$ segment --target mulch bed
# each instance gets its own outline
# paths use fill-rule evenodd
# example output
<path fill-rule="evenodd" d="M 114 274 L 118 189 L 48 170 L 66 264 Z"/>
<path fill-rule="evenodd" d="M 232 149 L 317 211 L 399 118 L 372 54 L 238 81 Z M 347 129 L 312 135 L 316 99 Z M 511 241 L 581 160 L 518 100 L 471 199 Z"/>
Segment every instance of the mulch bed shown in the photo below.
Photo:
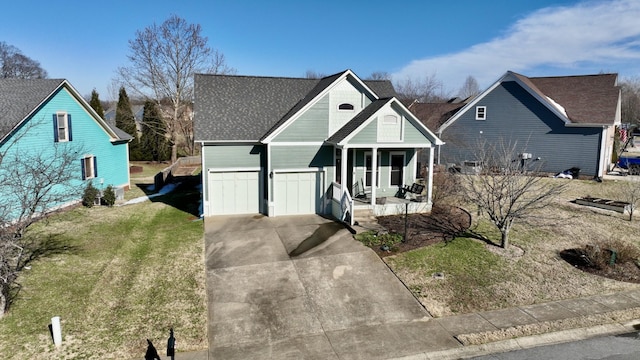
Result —
<path fill-rule="evenodd" d="M 450 241 L 458 235 L 465 232 L 471 226 L 471 216 L 465 209 L 454 207 L 437 207 L 435 205 L 430 214 L 409 214 L 406 219 L 407 233 L 407 240 L 400 243 L 391 250 L 385 251 L 378 248 L 373 249 L 382 257 L 404 252 L 440 242 L 446 241 Z M 390 233 L 404 234 L 405 230 L 405 216 L 403 215 L 377 217 L 378 223 Z"/>
<path fill-rule="evenodd" d="M 577 248 L 575 249 L 567 249 L 560 252 L 561 258 L 580 270 L 593 274 L 615 280 L 633 283 L 640 283 L 640 268 L 634 261 L 617 262 L 612 265 L 597 265 L 592 262 L 584 249 Z M 603 249 L 603 252 L 608 251 Z"/>

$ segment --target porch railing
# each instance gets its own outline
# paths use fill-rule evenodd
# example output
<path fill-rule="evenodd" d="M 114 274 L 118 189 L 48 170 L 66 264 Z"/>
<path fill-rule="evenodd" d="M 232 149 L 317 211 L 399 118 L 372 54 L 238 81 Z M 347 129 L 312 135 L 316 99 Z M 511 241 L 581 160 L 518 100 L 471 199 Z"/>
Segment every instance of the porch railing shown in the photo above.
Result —
<path fill-rule="evenodd" d="M 344 194 L 342 194 L 342 185 L 332 181 L 332 214 L 337 218 L 344 222 L 348 222 L 350 226 L 354 224 L 353 214 L 353 210 L 354 204 L 353 200 L 349 193 L 349 189 L 345 189 Z"/>

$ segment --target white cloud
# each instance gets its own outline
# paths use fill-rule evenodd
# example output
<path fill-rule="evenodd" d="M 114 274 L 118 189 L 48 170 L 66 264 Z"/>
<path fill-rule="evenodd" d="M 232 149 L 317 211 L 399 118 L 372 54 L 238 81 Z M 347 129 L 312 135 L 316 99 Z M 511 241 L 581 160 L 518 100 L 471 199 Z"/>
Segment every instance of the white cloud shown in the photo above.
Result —
<path fill-rule="evenodd" d="M 601 70 L 610 71 L 617 71 L 624 75 L 623 70 L 640 60 L 640 0 L 613 0 L 611 1 L 588 1 L 573 6 L 551 7 L 541 9 L 519 20 L 505 31 L 505 35 L 471 47 L 459 52 L 413 61 L 392 76 L 397 80 L 402 80 L 408 77 L 417 78 L 434 75 L 452 90 L 456 91 L 463 84 L 466 77 L 472 75 L 477 79 L 481 87 L 488 86 L 507 70 L 519 72 L 530 76 L 593 73 Z M 541 73 L 541 68 L 555 73 Z"/>

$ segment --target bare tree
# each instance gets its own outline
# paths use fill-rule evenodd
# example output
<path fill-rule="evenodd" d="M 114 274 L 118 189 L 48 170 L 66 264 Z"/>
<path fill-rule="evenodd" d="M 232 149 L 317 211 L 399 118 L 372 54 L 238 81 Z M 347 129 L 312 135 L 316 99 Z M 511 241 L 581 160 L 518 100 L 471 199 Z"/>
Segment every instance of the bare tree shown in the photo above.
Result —
<path fill-rule="evenodd" d="M 192 130 L 192 124 L 188 109 L 193 101 L 193 78 L 195 73 L 204 73 L 221 74 L 234 73 L 235 69 L 229 67 L 223 54 L 207 45 L 208 39 L 201 35 L 202 30 L 199 24 L 190 24 L 175 14 L 159 25 L 154 24 L 136 33 L 135 39 L 129 41 L 130 53 L 128 57 L 131 65 L 119 68 L 118 73 L 125 84 L 142 95 L 154 100 L 163 109 L 163 102 L 167 100 L 170 104 L 168 114 L 164 117 L 172 148 L 171 159 L 174 163 L 177 158 L 178 143 L 180 139 L 180 122 L 187 122 Z"/>
<path fill-rule="evenodd" d="M 621 115 L 623 123 L 640 124 L 640 80 L 639 76 L 634 78 L 629 78 L 625 79 L 620 82 L 621 92 Z"/>
<path fill-rule="evenodd" d="M 28 79 L 47 78 L 47 72 L 41 68 L 40 63 L 22 54 L 20 50 L 14 46 L 9 45 L 5 42 L 0 42 L 0 78 L 13 78 Z"/>
<path fill-rule="evenodd" d="M 43 255 L 67 250 L 69 248 L 55 242 L 51 234 L 42 234 L 31 231 L 33 225 L 47 216 L 53 208 L 66 205 L 70 199 L 79 199 L 83 190 L 72 182 L 78 169 L 78 153 L 82 152 L 81 148 L 70 143 L 60 143 L 51 149 L 36 151 L 24 151 L 17 140 L 22 136 L 16 136 L 0 144 L 0 316 L 8 310 L 20 287 L 18 280 L 19 273 L 32 261 Z M 24 130 L 33 125 L 27 125 Z"/>
<path fill-rule="evenodd" d="M 629 211 L 629 221 L 632 221 L 635 209 L 640 205 L 640 184 L 634 181 L 626 181 L 622 188 L 622 198 L 630 204 Z"/>
<path fill-rule="evenodd" d="M 400 100 L 405 100 L 412 101 L 416 100 L 423 103 L 429 103 L 442 102 L 446 100 L 447 96 L 444 90 L 442 82 L 436 78 L 435 74 L 433 74 L 420 79 L 415 79 L 408 77 L 401 81 L 396 81 L 394 85 L 399 96 Z"/>
<path fill-rule="evenodd" d="M 478 211 L 487 215 L 492 223 L 497 227 L 501 234 L 500 247 L 507 248 L 509 244 L 509 233 L 513 225 L 517 221 L 525 222 L 535 216 L 536 211 L 546 207 L 553 198 L 561 193 L 565 187 L 565 183 L 557 182 L 549 182 L 547 178 L 539 176 L 541 162 L 530 159 L 523 150 L 526 146 L 519 147 L 517 142 L 509 143 L 502 140 L 496 143 L 480 142 L 476 148 L 476 158 L 482 166 L 479 175 L 472 172 L 460 174 L 460 178 L 465 199 L 478 207 Z"/>
<path fill-rule="evenodd" d="M 465 81 L 459 92 L 458 96 L 463 99 L 467 99 L 467 98 L 476 96 L 480 93 L 480 89 L 477 81 L 473 76 L 469 75 L 465 80 Z"/>
<path fill-rule="evenodd" d="M 318 72 L 310 69 L 305 72 L 305 76 L 304 77 L 308 79 L 320 79 L 327 76 L 326 74 Z"/>
<path fill-rule="evenodd" d="M 369 80 L 391 80 L 391 76 L 388 72 L 380 71 L 375 71 L 366 79 Z"/>

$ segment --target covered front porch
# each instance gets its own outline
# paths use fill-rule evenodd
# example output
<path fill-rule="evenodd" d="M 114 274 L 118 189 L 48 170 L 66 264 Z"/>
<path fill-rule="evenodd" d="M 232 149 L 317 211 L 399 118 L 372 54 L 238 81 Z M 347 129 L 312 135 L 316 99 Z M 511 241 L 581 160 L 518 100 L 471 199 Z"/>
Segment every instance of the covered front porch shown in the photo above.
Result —
<path fill-rule="evenodd" d="M 426 148 L 430 158 L 425 165 L 418 162 L 418 148 L 398 147 L 399 143 L 391 145 L 367 148 L 357 147 L 348 147 L 336 148 L 336 173 L 335 180 L 331 185 L 330 190 L 332 202 L 331 209 L 332 214 L 337 218 L 353 225 L 356 213 L 368 212 L 374 216 L 380 216 L 410 213 L 423 213 L 431 211 L 432 183 L 434 147 Z"/>

